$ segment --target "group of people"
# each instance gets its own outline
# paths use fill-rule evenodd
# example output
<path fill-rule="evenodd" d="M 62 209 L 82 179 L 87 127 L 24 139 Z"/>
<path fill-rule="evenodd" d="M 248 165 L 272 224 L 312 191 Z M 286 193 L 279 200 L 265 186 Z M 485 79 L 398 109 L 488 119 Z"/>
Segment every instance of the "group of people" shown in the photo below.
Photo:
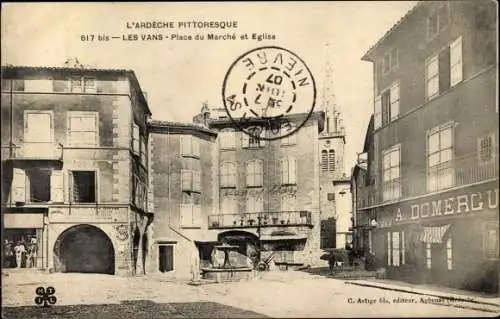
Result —
<path fill-rule="evenodd" d="M 21 240 L 13 241 L 5 239 L 4 246 L 4 268 L 32 268 L 36 267 L 37 254 L 38 246 L 36 237 L 29 236 L 28 238 L 21 238 Z"/>

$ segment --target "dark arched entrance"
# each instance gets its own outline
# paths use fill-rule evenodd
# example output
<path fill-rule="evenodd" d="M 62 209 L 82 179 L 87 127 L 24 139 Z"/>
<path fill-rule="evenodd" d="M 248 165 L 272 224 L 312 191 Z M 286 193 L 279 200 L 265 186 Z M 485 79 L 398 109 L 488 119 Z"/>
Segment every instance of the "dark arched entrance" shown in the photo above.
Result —
<path fill-rule="evenodd" d="M 218 239 L 219 243 L 225 243 L 231 245 L 235 245 L 239 247 L 237 250 L 238 253 L 247 257 L 251 258 L 252 260 L 256 260 L 260 259 L 260 249 L 259 244 L 258 237 L 252 233 L 243 231 L 235 230 L 237 231 L 229 231 L 223 232 L 218 235 Z"/>
<path fill-rule="evenodd" d="M 68 229 L 61 234 L 54 245 L 54 262 L 55 270 L 61 272 L 97 273 L 114 274 L 115 266 L 114 262 L 115 256 L 113 245 L 110 239 L 103 231 L 96 227 L 91 225 L 78 225 Z"/>

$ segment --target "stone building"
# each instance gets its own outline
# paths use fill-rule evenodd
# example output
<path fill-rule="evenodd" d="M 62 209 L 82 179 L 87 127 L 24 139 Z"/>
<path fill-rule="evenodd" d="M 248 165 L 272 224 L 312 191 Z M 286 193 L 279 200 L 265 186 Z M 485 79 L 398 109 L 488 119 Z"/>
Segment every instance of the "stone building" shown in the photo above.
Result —
<path fill-rule="evenodd" d="M 379 265 L 385 267 L 387 277 L 485 291 L 498 291 L 499 272 L 498 159 L 498 122 L 497 4 L 491 1 L 457 1 L 443 2 L 425 1 L 417 4 L 364 55 L 363 60 L 374 63 L 374 112 L 373 129 L 368 140 L 372 150 L 368 157 L 368 185 L 357 189 L 357 210 L 360 226 L 368 226 L 371 248 Z"/>
<path fill-rule="evenodd" d="M 150 239 L 148 229 L 153 214 L 148 204 L 148 138 L 147 121 L 151 114 L 134 72 L 126 70 L 42 67 L 2 66 L 1 118 L 2 192 L 2 230 L 4 242 L 4 267 L 41 268 L 64 272 L 90 272 L 116 274 L 142 273 Z M 10 253 L 14 246 L 23 245 L 25 252 L 19 258 L 20 266 Z"/>
<path fill-rule="evenodd" d="M 206 242 L 217 242 L 217 235 L 208 231 L 208 217 L 216 212 L 218 191 L 216 187 L 218 178 L 217 171 L 217 133 L 202 126 L 193 124 L 161 121 L 152 121 L 150 125 L 151 151 L 151 181 L 153 185 L 153 193 L 155 214 L 154 229 L 154 243 L 150 252 L 151 260 L 148 269 L 149 273 L 164 273 L 182 277 L 190 276 L 194 262 L 201 266 L 199 260 L 204 251 Z M 209 259 L 205 257 L 200 260 Z"/>
<path fill-rule="evenodd" d="M 152 153 L 152 165 L 155 211 L 154 235 L 158 253 L 158 263 L 151 262 L 152 271 L 184 276 L 192 273 L 195 267 L 209 266 L 212 261 L 213 246 L 222 242 L 238 245 L 240 249 L 231 256 L 234 264 L 248 264 L 273 254 L 275 263 L 286 268 L 320 263 L 319 171 L 318 133 L 323 129 L 323 113 L 314 113 L 300 130 L 287 138 L 271 141 L 253 138 L 237 129 L 223 111 L 205 106 L 190 124 L 153 121 L 150 125 L 153 144 Z M 307 114 L 297 114 L 286 117 L 291 125 L 298 125 Z M 184 184 L 186 180 L 192 185 L 185 189 Z M 194 150 L 194 154 L 183 154 L 187 150 Z M 165 259 L 168 267 L 163 265 Z"/>

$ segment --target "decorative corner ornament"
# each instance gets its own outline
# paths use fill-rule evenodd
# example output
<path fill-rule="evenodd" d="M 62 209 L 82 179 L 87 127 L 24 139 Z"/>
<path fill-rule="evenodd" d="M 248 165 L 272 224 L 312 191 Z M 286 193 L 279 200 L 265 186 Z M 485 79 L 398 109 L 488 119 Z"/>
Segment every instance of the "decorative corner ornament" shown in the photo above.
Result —
<path fill-rule="evenodd" d="M 128 239 L 128 233 L 127 226 L 125 225 L 116 225 L 118 226 L 114 226 L 115 231 L 116 229 L 117 234 L 117 238 L 122 241 L 126 241 L 124 240 Z"/>

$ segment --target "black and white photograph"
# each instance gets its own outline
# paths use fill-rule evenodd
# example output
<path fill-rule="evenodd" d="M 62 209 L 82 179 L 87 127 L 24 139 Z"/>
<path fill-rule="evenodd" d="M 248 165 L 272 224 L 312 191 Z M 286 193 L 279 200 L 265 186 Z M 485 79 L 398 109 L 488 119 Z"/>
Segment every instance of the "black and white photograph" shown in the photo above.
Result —
<path fill-rule="evenodd" d="M 322 318 L 499 317 L 499 196 L 498 2 L 491 0 L 440 1 L 349 1 L 163 2 L 1 3 L 1 164 L 2 318 Z"/>

